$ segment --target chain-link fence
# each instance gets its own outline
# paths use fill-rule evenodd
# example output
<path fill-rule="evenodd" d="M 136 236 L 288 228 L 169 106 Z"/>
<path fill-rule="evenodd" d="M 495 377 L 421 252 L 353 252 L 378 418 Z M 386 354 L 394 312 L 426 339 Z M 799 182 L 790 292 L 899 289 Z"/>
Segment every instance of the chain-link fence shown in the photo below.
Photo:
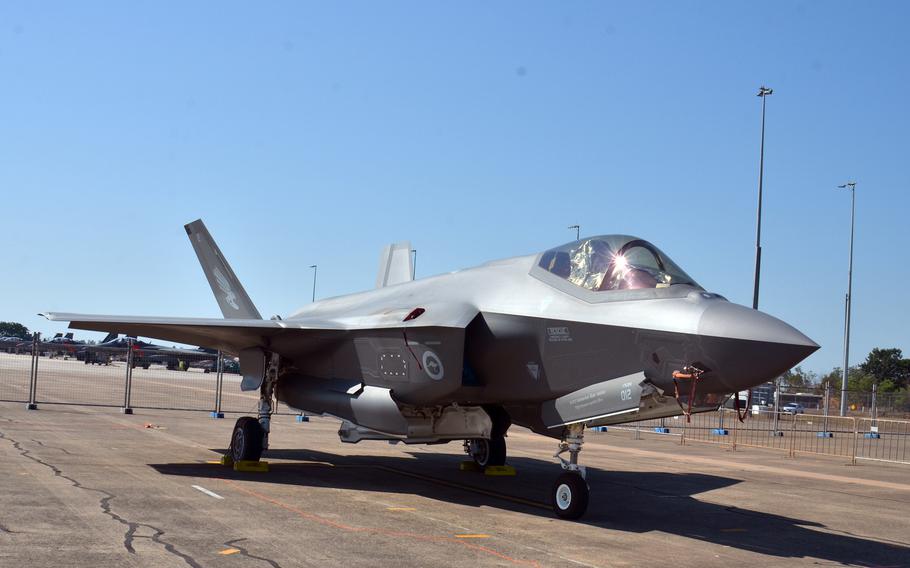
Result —
<path fill-rule="evenodd" d="M 240 391 L 239 365 L 236 360 L 218 353 L 201 350 L 149 347 L 145 344 L 128 344 L 122 347 L 44 342 L 36 338 L 6 347 L 0 352 L 0 401 L 28 403 L 32 407 L 41 404 L 62 404 L 119 407 L 128 413 L 134 408 L 198 411 L 207 411 L 217 415 L 228 413 L 257 414 L 259 393 Z M 295 410 L 280 403 L 276 409 L 278 414 L 300 414 Z"/>
<path fill-rule="evenodd" d="M 258 414 L 259 393 L 240 391 L 239 366 L 235 360 L 218 353 L 187 349 L 163 349 L 131 344 L 125 347 L 56 344 L 35 338 L 29 342 L 5 343 L 0 351 L 0 401 L 25 403 L 32 407 L 42 404 L 64 404 L 118 407 L 129 413 L 134 408 L 198 411 L 207 411 L 217 416 L 227 413 Z M 830 390 L 778 387 L 767 393 L 757 389 L 746 419 L 740 422 L 737 410 L 729 408 L 690 416 L 649 420 L 606 428 L 611 432 L 639 438 L 646 436 L 675 436 L 680 443 L 695 442 L 716 444 L 731 448 L 758 447 L 787 451 L 791 455 L 809 453 L 857 459 L 910 463 L 910 421 L 892 419 L 890 414 L 903 405 L 900 396 L 883 397 L 876 392 L 849 394 L 859 405 L 847 417 L 839 417 L 839 394 Z M 281 403 L 276 407 L 277 414 L 301 414 Z"/>
<path fill-rule="evenodd" d="M 0 354 L 0 401 L 15 402 L 27 402 L 29 398 L 29 391 L 31 383 L 32 367 L 34 360 L 30 349 L 26 352 L 13 347 L 6 347 Z"/>
<path fill-rule="evenodd" d="M 776 398 L 773 385 L 769 385 L 762 390 L 759 395 L 754 397 L 757 405 L 760 396 L 760 405 L 768 409 L 772 408 L 776 399 L 780 407 L 790 404 L 799 404 L 808 414 L 824 414 L 826 407 L 829 414 L 840 414 L 841 390 L 836 387 L 778 386 Z M 897 419 L 910 419 L 910 392 L 905 391 L 880 393 L 873 387 L 872 391 L 846 390 L 845 414 L 849 416 L 862 417 L 885 417 Z"/>
<path fill-rule="evenodd" d="M 690 420 L 680 417 L 642 421 L 594 429 L 638 439 L 648 436 L 674 437 L 682 445 L 690 442 L 716 444 L 734 451 L 739 447 L 755 447 L 786 451 L 788 455 L 811 454 L 843 457 L 854 463 L 858 460 L 884 461 L 910 464 L 910 421 L 789 412 L 778 412 L 756 409 L 742 414 L 733 409 L 721 408 L 716 411 L 691 415 Z"/>
<path fill-rule="evenodd" d="M 864 418 L 858 419 L 857 458 L 867 460 L 906 463 L 910 464 L 910 421 Z"/>

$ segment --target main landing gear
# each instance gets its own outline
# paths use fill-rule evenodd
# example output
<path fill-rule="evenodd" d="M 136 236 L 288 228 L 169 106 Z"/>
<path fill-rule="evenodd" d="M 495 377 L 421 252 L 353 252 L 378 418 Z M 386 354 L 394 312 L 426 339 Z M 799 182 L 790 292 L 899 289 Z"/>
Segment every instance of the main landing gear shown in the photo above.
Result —
<path fill-rule="evenodd" d="M 491 435 L 491 439 L 473 439 L 465 441 L 465 451 L 481 469 L 491 466 L 500 466 L 505 464 L 506 458 L 506 444 L 503 434 Z"/>
<path fill-rule="evenodd" d="M 230 450 L 230 455 L 234 462 L 245 461 L 258 461 L 262 455 L 265 433 L 257 419 L 249 416 L 243 416 L 238 419 L 235 425 L 232 436 Z"/>
<path fill-rule="evenodd" d="M 272 354 L 260 390 L 260 396 L 258 412 L 258 419 L 249 416 L 245 416 L 238 419 L 233 430 L 229 452 L 231 457 L 235 462 L 244 461 L 259 461 L 264 450 L 268 449 L 268 437 L 270 430 L 270 420 L 271 416 L 280 360 L 278 354 Z"/>
<path fill-rule="evenodd" d="M 564 471 L 555 481 L 551 494 L 551 502 L 553 510 L 558 517 L 565 519 L 578 519 L 585 513 L 589 500 L 589 487 L 585 479 L 586 473 L 584 466 L 578 465 L 578 455 L 583 444 L 584 424 L 573 424 L 568 426 L 559 447 L 559 451 L 553 456 L 559 460 Z M 564 459 L 561 454 L 569 451 L 569 460 Z"/>
<path fill-rule="evenodd" d="M 481 469 L 491 466 L 504 466 L 506 459 L 506 447 L 505 436 L 508 429 L 511 425 L 511 420 L 507 412 L 500 407 L 491 407 L 483 407 L 491 419 L 492 425 L 490 439 L 481 438 L 465 440 L 464 445 L 465 451 Z"/>

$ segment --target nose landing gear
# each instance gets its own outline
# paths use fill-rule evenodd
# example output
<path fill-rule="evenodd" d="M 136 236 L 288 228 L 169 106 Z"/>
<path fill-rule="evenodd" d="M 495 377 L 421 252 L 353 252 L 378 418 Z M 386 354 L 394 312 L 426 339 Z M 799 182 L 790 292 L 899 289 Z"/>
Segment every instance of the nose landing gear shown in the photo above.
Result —
<path fill-rule="evenodd" d="M 559 450 L 554 456 L 559 460 L 562 467 L 565 471 L 555 481 L 551 494 L 551 502 L 554 513 L 559 517 L 565 519 L 578 519 L 585 513 L 589 500 L 589 487 L 585 479 L 586 471 L 584 467 L 578 464 L 578 455 L 583 444 L 584 430 L 584 425 L 580 423 L 568 425 L 563 439 L 560 443 Z M 561 456 L 564 452 L 569 452 L 569 460 Z"/>

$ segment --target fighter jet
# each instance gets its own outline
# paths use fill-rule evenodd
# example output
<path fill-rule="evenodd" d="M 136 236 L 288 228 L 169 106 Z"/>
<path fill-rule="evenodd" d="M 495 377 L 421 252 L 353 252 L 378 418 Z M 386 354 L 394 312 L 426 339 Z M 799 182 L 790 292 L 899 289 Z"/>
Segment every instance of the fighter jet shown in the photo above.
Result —
<path fill-rule="evenodd" d="M 239 355 L 243 390 L 260 392 L 258 417 L 240 417 L 233 430 L 229 452 L 234 460 L 258 460 L 267 445 L 275 399 L 299 410 L 341 418 L 340 441 L 354 443 L 367 439 L 422 445 L 464 440 L 464 449 L 483 468 L 506 462 L 506 433 L 513 423 L 558 440 L 556 456 L 564 472 L 555 480 L 550 497 L 556 516 L 576 519 L 586 511 L 589 495 L 585 469 L 578 460 L 587 427 L 716 410 L 730 395 L 774 378 L 815 351 L 818 345 L 788 324 L 762 312 L 732 303 L 706 290 L 654 245 L 635 236 L 613 235 L 587 237 L 540 253 L 490 262 L 477 267 L 413 281 L 409 242 L 388 245 L 382 252 L 376 290 L 317 301 L 284 318 L 263 319 L 200 219 L 184 226 L 225 319 L 113 316 L 47 312 L 50 321 L 69 321 L 72 328 L 127 333 L 204 346 Z"/>
<path fill-rule="evenodd" d="M 27 341 L 22 338 L 17 336 L 2 336 L 0 339 L 0 350 L 9 353 L 18 352 L 20 343 L 21 345 Z"/>
<path fill-rule="evenodd" d="M 142 341 L 135 337 L 118 337 L 116 333 L 111 333 L 101 342 L 94 345 L 86 345 L 76 354 L 78 359 L 82 360 L 87 364 L 105 364 L 112 355 L 124 355 L 132 349 L 132 366 L 147 369 L 153 364 L 163 365 L 169 370 L 181 368 L 180 362 L 186 363 L 181 369 L 185 370 L 190 366 L 197 366 L 204 362 L 213 362 L 217 357 L 217 351 L 200 348 L 184 348 L 170 347 Z"/>
<path fill-rule="evenodd" d="M 50 357 L 59 356 L 65 357 L 74 356 L 88 343 L 83 340 L 76 340 L 73 333 L 56 333 L 50 340 L 40 340 L 36 342 L 32 340 L 21 340 L 16 346 L 18 352 L 31 352 L 33 348 L 37 348 L 39 353 L 47 353 Z"/>

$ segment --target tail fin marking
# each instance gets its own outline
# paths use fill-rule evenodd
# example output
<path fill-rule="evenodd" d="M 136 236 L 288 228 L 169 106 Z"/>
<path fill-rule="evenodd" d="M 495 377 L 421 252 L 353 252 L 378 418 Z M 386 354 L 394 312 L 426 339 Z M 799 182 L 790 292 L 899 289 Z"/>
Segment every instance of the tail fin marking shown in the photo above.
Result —
<path fill-rule="evenodd" d="M 197 220 L 184 226 L 186 231 L 225 319 L 262 319 L 260 314 L 254 305 L 202 221 Z"/>

